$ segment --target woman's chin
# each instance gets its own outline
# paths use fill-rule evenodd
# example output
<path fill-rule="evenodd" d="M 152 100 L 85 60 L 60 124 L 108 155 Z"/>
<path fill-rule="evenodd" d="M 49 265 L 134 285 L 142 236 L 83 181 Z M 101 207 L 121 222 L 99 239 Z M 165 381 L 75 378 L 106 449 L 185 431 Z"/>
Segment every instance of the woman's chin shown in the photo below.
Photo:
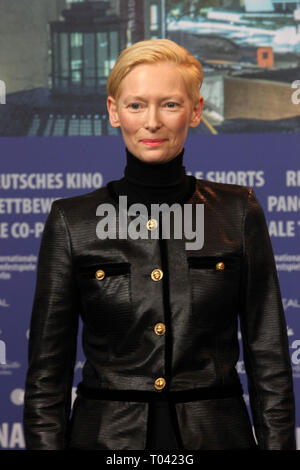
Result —
<path fill-rule="evenodd" d="M 140 155 L 136 155 L 139 159 L 147 163 L 154 163 L 152 164 L 159 163 L 165 163 L 168 161 L 172 160 L 176 155 L 171 155 L 158 149 L 151 149 L 151 151 L 143 151 L 138 154 Z"/>

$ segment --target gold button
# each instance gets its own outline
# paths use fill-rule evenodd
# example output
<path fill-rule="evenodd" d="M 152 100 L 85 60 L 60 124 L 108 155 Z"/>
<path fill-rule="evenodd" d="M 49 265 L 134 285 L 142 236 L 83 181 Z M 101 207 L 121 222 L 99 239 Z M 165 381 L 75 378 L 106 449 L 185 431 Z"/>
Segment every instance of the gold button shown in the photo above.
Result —
<path fill-rule="evenodd" d="M 163 274 L 162 270 L 158 269 L 154 269 L 151 273 L 151 277 L 153 281 L 158 281 L 162 279 L 163 275 Z"/>
<path fill-rule="evenodd" d="M 100 269 L 96 271 L 95 276 L 97 280 L 102 280 L 105 276 L 105 272 L 102 270 Z"/>
<path fill-rule="evenodd" d="M 224 270 L 225 268 L 225 264 L 222 262 L 218 262 L 216 265 L 216 270 Z"/>
<path fill-rule="evenodd" d="M 156 229 L 158 225 L 158 223 L 156 219 L 151 219 L 147 221 L 147 229 L 151 231 L 152 230 Z"/>
<path fill-rule="evenodd" d="M 162 323 L 157 323 L 154 328 L 155 333 L 158 335 L 164 335 L 166 330 L 166 328 L 164 324 Z"/>
<path fill-rule="evenodd" d="M 160 377 L 156 379 L 154 385 L 157 390 L 161 390 L 165 387 L 166 383 L 165 379 Z"/>

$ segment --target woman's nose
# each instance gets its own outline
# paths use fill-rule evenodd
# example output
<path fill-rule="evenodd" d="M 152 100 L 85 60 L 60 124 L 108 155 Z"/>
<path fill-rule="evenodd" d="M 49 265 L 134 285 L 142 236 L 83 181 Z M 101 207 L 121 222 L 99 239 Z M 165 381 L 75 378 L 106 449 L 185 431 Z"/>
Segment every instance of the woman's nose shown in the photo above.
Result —
<path fill-rule="evenodd" d="M 152 107 L 150 106 L 147 111 L 145 116 L 145 120 L 144 127 L 149 130 L 154 131 L 160 128 L 161 126 L 158 109 L 156 107 Z"/>

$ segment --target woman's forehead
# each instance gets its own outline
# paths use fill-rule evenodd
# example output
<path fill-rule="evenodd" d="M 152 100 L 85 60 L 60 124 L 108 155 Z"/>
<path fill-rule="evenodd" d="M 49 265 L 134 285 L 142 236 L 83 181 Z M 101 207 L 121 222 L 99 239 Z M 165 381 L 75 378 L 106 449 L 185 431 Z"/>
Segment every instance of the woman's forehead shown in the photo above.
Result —
<path fill-rule="evenodd" d="M 128 94 L 137 96 L 142 93 L 143 95 L 148 94 L 153 94 L 154 90 L 164 94 L 168 93 L 173 95 L 176 94 L 180 95 L 186 92 L 185 85 L 182 75 L 175 64 L 171 63 L 155 63 L 153 64 L 138 64 L 124 77 L 120 84 L 120 93 L 128 95 Z"/>
<path fill-rule="evenodd" d="M 141 71 L 141 70 L 145 70 L 146 72 L 153 71 L 154 71 L 156 74 L 159 69 L 160 73 L 170 73 L 174 72 L 174 73 L 178 72 L 179 68 L 177 64 L 171 61 L 157 61 L 159 62 L 147 63 L 149 62 L 141 63 L 137 64 L 132 67 L 130 71 L 126 76 L 130 74 L 134 74 Z"/>

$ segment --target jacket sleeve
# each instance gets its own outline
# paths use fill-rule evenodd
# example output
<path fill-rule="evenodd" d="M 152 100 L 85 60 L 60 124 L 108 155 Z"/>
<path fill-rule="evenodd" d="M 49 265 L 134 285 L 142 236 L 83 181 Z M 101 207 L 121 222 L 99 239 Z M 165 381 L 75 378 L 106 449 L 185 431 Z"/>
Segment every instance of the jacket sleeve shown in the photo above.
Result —
<path fill-rule="evenodd" d="M 249 397 L 255 432 L 259 448 L 267 450 L 295 450 L 294 422 L 295 418 L 293 385 L 286 326 L 275 262 L 272 248 L 264 213 L 252 189 L 249 189 L 247 205 L 244 220 L 244 253 L 242 273 L 240 322 L 243 344 L 244 363 L 247 374 Z"/>
<path fill-rule="evenodd" d="M 24 430 L 27 449 L 41 450 L 46 449 L 56 450 L 65 448 L 71 402 L 71 393 L 74 371 L 74 364 L 76 356 L 78 321 L 75 279 L 72 266 L 72 251 L 70 237 L 63 213 L 55 201 L 46 222 L 41 242 L 38 261 L 37 276 L 30 327 L 28 359 L 28 368 L 25 387 L 24 410 Z"/>

